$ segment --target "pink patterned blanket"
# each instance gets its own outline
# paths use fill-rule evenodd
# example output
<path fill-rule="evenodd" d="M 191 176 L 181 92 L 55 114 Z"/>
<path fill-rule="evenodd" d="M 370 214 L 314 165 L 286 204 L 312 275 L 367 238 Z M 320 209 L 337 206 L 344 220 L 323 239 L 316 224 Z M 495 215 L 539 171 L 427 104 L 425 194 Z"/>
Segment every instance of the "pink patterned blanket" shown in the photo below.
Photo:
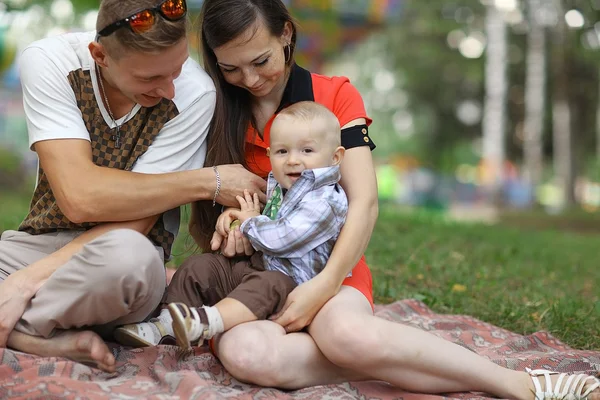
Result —
<path fill-rule="evenodd" d="M 243 384 L 231 377 L 219 362 L 204 348 L 200 348 L 191 356 L 183 360 L 177 359 L 176 347 L 166 346 L 132 350 L 116 346 L 111 347 L 118 358 L 118 373 L 108 374 L 81 364 L 58 358 L 42 358 L 0 348 L 0 399 L 158 399 L 162 400 L 189 399 L 262 399 L 266 398 L 295 399 L 439 399 L 449 396 L 427 396 L 407 393 L 380 382 L 365 382 L 315 387 L 289 392 Z M 529 336 L 522 336 L 466 316 L 435 314 L 421 302 L 414 300 L 406 300 L 376 308 L 377 316 L 420 328 L 467 347 L 501 365 L 514 369 L 522 370 L 526 367 L 550 369 L 567 372 L 577 371 L 595 373 L 600 372 L 600 352 L 573 350 L 548 334 L 541 331 Z M 485 398 L 481 394 L 453 394 L 449 397 L 466 399 Z"/>

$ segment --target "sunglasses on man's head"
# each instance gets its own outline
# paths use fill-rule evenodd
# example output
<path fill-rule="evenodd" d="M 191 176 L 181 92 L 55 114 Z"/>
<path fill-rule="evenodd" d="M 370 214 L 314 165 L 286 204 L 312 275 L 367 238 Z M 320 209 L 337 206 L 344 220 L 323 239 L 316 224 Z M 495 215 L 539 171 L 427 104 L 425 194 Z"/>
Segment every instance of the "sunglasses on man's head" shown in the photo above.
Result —
<path fill-rule="evenodd" d="M 117 21 L 107 26 L 98 32 L 97 37 L 108 36 L 122 27 L 128 26 L 134 33 L 141 34 L 150 30 L 156 21 L 156 14 L 158 13 L 164 18 L 170 21 L 176 21 L 184 17 L 187 12 L 186 0 L 165 0 L 155 7 L 142 10 L 135 13 L 126 18 Z"/>

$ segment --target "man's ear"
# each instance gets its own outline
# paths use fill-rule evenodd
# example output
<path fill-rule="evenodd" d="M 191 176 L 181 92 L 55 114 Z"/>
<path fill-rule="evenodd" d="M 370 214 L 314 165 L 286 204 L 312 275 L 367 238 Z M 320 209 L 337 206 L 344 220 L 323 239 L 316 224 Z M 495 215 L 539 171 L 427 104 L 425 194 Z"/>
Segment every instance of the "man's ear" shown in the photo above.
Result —
<path fill-rule="evenodd" d="M 107 60 L 108 56 L 105 47 L 97 41 L 94 41 L 89 44 L 88 48 L 92 57 L 98 66 L 103 67 L 107 67 Z"/>
<path fill-rule="evenodd" d="M 339 165 L 340 165 L 344 157 L 345 152 L 345 148 L 341 146 L 340 146 L 335 149 L 333 156 L 332 162 L 332 166 Z"/>

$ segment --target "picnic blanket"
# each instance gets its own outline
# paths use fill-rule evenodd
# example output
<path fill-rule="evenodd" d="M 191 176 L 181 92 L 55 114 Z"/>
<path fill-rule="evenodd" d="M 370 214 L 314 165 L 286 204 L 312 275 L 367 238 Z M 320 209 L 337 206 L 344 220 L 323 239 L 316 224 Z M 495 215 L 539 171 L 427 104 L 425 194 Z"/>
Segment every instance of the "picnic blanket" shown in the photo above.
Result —
<path fill-rule="evenodd" d="M 241 383 L 228 374 L 218 360 L 203 346 L 183 360 L 178 357 L 176 347 L 160 346 L 154 348 L 132 349 L 111 345 L 118 362 L 118 373 L 109 374 L 85 365 L 58 358 L 43 358 L 8 350 L 0 350 L 0 399 L 155 399 L 159 400 L 194 399 L 311 399 L 437 399 L 448 398 L 477 399 L 486 397 L 480 393 L 467 393 L 444 396 L 429 396 L 408 393 L 381 382 L 353 382 L 337 385 L 312 387 L 295 391 L 283 391 Z M 379 317 L 411 325 L 430 332 L 464 346 L 508 368 L 522 370 L 526 367 L 543 368 L 566 372 L 580 372 L 597 373 L 600 369 L 600 352 L 573 350 L 547 333 L 539 332 L 529 336 L 523 336 L 480 321 L 468 316 L 434 314 L 424 303 L 414 300 L 405 300 L 387 305 L 378 305 L 375 312 Z"/>

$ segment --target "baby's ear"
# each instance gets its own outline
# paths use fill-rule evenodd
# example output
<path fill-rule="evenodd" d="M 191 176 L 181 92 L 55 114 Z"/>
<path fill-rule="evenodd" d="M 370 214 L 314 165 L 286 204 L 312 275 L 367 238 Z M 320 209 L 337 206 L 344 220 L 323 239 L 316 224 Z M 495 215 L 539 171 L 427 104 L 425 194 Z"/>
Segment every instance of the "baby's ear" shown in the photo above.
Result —
<path fill-rule="evenodd" d="M 340 165 L 343 159 L 345 152 L 345 148 L 341 146 L 337 147 L 333 155 L 333 164 L 331 165 Z"/>
<path fill-rule="evenodd" d="M 266 153 L 267 157 L 270 157 L 270 147 L 269 147 L 266 149 Z"/>

